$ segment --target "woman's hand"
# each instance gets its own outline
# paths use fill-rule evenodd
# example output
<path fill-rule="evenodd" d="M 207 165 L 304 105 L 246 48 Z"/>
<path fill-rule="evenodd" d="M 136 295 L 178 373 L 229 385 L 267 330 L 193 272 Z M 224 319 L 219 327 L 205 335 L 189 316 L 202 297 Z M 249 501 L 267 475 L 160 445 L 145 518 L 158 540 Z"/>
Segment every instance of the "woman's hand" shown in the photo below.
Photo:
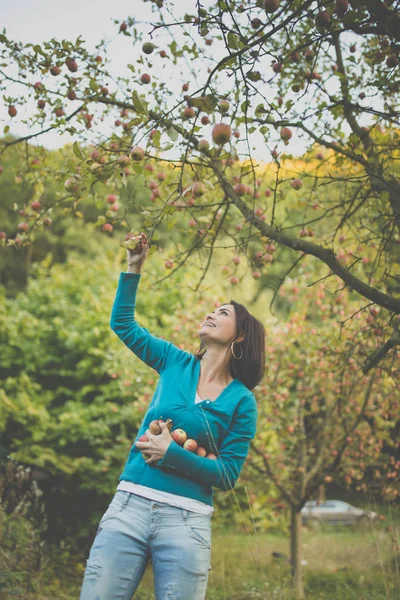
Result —
<path fill-rule="evenodd" d="M 146 234 L 140 233 L 142 239 L 141 244 L 142 248 L 140 252 L 135 251 L 127 249 L 127 256 L 128 270 L 132 272 L 140 273 L 143 264 L 147 257 L 149 249 L 148 240 Z"/>
<path fill-rule="evenodd" d="M 135 446 L 140 450 L 145 452 L 151 456 L 145 462 L 150 465 L 163 458 L 170 444 L 173 440 L 169 430 L 165 422 L 159 419 L 159 424 L 162 430 L 160 434 L 156 435 L 152 434 L 148 429 L 145 433 L 146 437 L 150 440 L 147 442 L 135 442 Z"/>

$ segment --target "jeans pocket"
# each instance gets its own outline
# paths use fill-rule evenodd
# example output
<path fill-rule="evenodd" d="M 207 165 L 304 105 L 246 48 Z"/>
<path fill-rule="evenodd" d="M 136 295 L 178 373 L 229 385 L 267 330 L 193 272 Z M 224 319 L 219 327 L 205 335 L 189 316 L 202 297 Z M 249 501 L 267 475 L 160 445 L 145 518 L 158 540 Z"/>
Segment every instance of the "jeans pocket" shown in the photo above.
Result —
<path fill-rule="evenodd" d="M 130 493 L 123 491 L 119 490 L 121 491 L 117 491 L 102 518 L 100 522 L 99 526 L 103 525 L 103 524 L 115 515 L 123 511 L 126 505 L 126 496 Z"/>
<path fill-rule="evenodd" d="M 211 530 L 200 528 L 189 524 L 189 530 L 194 538 L 204 547 L 209 550 L 211 549 Z"/>

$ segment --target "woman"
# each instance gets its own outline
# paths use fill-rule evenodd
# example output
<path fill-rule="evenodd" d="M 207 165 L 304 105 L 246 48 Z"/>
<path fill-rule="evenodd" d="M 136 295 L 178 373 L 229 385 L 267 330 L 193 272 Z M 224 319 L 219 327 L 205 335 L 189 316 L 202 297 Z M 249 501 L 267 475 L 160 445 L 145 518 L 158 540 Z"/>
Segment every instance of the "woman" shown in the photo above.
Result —
<path fill-rule="evenodd" d="M 160 375 L 157 388 L 130 452 L 115 495 L 101 521 L 88 559 L 80 600 L 130 600 L 138 586 L 148 563 L 152 561 L 156 600 L 201 600 L 205 598 L 210 563 L 211 545 L 212 486 L 227 491 L 233 489 L 247 455 L 251 439 L 255 436 L 257 419 L 256 401 L 251 391 L 263 378 L 265 363 L 265 333 L 263 325 L 241 305 L 233 302 L 221 306 L 207 315 L 199 331 L 201 346 L 196 356 L 181 350 L 171 343 L 153 336 L 134 320 L 135 300 L 142 267 L 148 253 L 148 240 L 142 233 L 139 251 L 127 250 L 128 271 L 121 274 L 111 317 L 111 328 L 128 348 Z M 173 440 L 166 419 L 172 419 L 172 430 L 181 429 L 204 450 L 192 451 Z M 156 435 L 150 432 L 149 425 L 158 418 L 161 432 Z M 145 434 L 148 441 L 138 441 Z"/>

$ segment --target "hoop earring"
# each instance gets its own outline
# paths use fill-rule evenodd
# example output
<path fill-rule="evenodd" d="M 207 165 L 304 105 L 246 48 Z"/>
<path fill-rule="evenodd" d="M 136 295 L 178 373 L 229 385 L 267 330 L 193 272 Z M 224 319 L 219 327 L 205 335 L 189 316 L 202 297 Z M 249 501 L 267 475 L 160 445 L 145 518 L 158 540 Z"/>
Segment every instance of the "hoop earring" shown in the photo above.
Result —
<path fill-rule="evenodd" d="M 231 345 L 231 350 L 232 354 L 236 360 L 240 360 L 243 356 L 243 350 L 241 346 L 240 348 L 241 352 L 241 356 L 239 357 L 238 357 L 234 354 L 233 345 L 235 342 L 234 340 Z"/>

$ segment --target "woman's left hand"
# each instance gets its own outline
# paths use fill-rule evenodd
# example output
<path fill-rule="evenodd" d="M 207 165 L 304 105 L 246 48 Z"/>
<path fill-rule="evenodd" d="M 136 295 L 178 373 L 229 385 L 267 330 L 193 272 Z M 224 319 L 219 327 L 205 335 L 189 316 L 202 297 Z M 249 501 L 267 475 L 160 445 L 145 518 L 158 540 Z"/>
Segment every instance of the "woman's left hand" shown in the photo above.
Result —
<path fill-rule="evenodd" d="M 173 440 L 169 430 L 165 422 L 160 420 L 159 424 L 162 430 L 160 434 L 156 435 L 153 434 L 148 430 L 144 433 L 149 440 L 148 442 L 135 442 L 135 446 L 140 450 L 145 452 L 151 456 L 145 462 L 150 465 L 163 458 L 170 444 Z"/>

